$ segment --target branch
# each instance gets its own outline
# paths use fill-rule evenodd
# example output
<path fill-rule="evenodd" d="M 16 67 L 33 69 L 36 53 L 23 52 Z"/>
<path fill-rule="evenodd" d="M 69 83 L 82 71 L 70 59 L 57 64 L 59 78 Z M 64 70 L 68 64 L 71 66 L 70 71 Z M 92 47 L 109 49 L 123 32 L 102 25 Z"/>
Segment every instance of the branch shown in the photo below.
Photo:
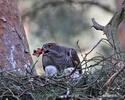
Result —
<path fill-rule="evenodd" d="M 69 0 L 65 0 L 63 1 L 51 1 L 46 3 L 41 7 L 44 8 L 45 8 L 49 5 L 56 6 L 66 4 L 78 4 L 83 5 L 87 4 L 91 5 L 95 5 L 109 12 L 113 13 L 114 11 L 109 8 L 111 7 L 106 6 L 94 1 L 79 1 Z"/>
<path fill-rule="evenodd" d="M 94 18 L 92 18 L 93 25 L 92 28 L 93 26 L 96 30 L 100 30 L 103 31 L 104 30 L 104 26 L 101 25 L 96 22 Z"/>
<path fill-rule="evenodd" d="M 103 88 L 109 85 L 110 87 L 114 81 L 118 76 L 125 68 L 125 66 L 123 66 L 120 70 L 116 71 L 117 72 L 113 74 L 103 86 Z"/>
<path fill-rule="evenodd" d="M 42 10 L 43 10 L 49 6 L 56 7 L 62 5 L 68 5 L 73 6 L 70 4 L 78 4 L 82 6 L 86 5 L 86 4 L 90 5 L 94 5 L 103 9 L 106 11 L 111 12 L 109 13 L 113 13 L 115 12 L 108 7 L 110 6 L 106 6 L 94 1 L 81 1 L 67 0 L 58 1 L 54 0 L 56 1 L 50 1 L 43 4 L 40 4 L 39 6 L 35 3 L 32 8 L 34 8 L 30 10 L 30 9 L 22 15 L 24 20 L 26 16 L 34 15 L 34 12 L 36 16 L 36 13 Z"/>
<path fill-rule="evenodd" d="M 117 30 L 119 25 L 125 18 L 125 0 L 124 1 L 122 5 L 118 10 L 119 11 L 116 11 L 114 15 L 106 26 L 99 25 L 94 19 L 94 18 L 92 19 L 93 25 L 93 26 L 96 30 L 100 30 L 104 32 L 104 33 L 107 37 L 108 40 L 112 46 L 113 52 L 115 56 L 116 61 L 120 62 L 118 63 L 124 63 L 119 61 L 122 60 L 124 57 L 123 53 L 122 55 L 121 52 L 122 51 L 120 47 L 120 43 L 118 39 L 118 32 Z M 104 87 L 108 85 L 111 86 L 111 85 L 118 75 L 124 70 L 125 66 L 122 67 L 121 66 L 117 66 L 120 68 L 121 67 L 121 69 L 112 75 L 104 85 Z"/>
<path fill-rule="evenodd" d="M 118 11 L 116 11 L 114 15 L 107 25 L 105 26 L 100 25 L 96 22 L 94 18 L 92 18 L 93 26 L 96 30 L 100 30 L 103 31 L 107 38 L 109 42 L 112 46 L 113 50 L 113 52 L 115 55 L 116 53 L 115 58 L 118 59 L 122 58 L 120 54 L 118 54 L 122 51 L 120 47 L 120 43 L 118 39 L 118 34 L 117 30 L 119 25 L 125 18 L 125 1 L 124 1 L 121 7 L 121 8 L 118 9 Z"/>

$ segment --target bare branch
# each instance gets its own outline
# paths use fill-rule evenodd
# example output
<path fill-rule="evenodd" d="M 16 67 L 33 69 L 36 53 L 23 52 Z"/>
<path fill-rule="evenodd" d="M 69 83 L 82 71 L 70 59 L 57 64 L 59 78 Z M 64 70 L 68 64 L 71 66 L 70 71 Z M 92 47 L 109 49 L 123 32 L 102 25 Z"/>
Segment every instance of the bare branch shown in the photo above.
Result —
<path fill-rule="evenodd" d="M 56 0 L 54 1 L 44 2 L 46 3 L 42 4 L 37 6 L 36 3 L 34 6 L 33 4 L 33 9 L 26 10 L 28 11 L 26 12 L 22 15 L 22 16 L 24 20 L 26 16 L 34 15 L 35 12 L 35 15 L 38 11 L 42 11 L 43 10 L 49 6 L 55 7 L 63 5 L 71 5 L 72 7 L 72 4 L 78 4 L 82 6 L 86 5 L 86 4 L 90 5 L 94 5 L 99 7 L 105 10 L 106 11 L 111 12 L 109 13 L 114 13 L 114 11 L 110 9 L 110 7 L 104 5 L 94 1 L 80 1 L 68 0 L 70 1 L 66 0 L 57 0 L 59 1 Z"/>
<path fill-rule="evenodd" d="M 91 27 L 93 27 L 97 30 L 99 30 L 103 31 L 104 30 L 104 26 L 100 25 L 96 22 L 94 18 L 92 18 L 93 26 Z"/>
<path fill-rule="evenodd" d="M 122 51 L 120 47 L 120 43 L 118 39 L 118 31 L 117 33 L 118 26 L 125 17 L 124 18 L 125 14 L 125 1 L 124 1 L 121 7 L 120 9 L 119 7 L 119 10 L 115 12 L 114 16 L 112 18 L 106 26 L 99 25 L 94 19 L 92 19 L 93 25 L 93 26 L 95 29 L 103 31 L 104 33 L 107 37 L 107 38 L 110 43 L 111 45 L 112 43 L 112 48 L 115 55 L 116 53 L 115 57 L 116 59 L 120 59 L 121 57 L 122 56 L 118 53 Z"/>
<path fill-rule="evenodd" d="M 124 55 L 120 53 L 122 51 L 120 47 L 120 43 L 118 39 L 118 34 L 117 30 L 119 25 L 125 18 L 125 0 L 124 1 L 122 5 L 118 10 L 118 12 L 117 10 L 112 18 L 106 26 L 102 26 L 100 25 L 96 22 L 94 21 L 96 20 L 92 19 L 93 25 L 93 26 L 95 29 L 103 31 L 107 37 L 108 40 L 112 45 L 113 52 L 115 56 L 114 56 L 117 61 L 123 60 L 124 56 Z M 117 72 L 113 74 L 104 85 L 104 87 L 108 85 L 111 86 L 111 85 L 116 78 L 120 73 L 121 72 L 123 71 L 125 67 L 123 66 L 119 71 L 115 71 Z M 122 63 L 124 62 L 120 62 L 118 63 Z M 119 68 L 122 66 L 118 66 Z"/>
<path fill-rule="evenodd" d="M 118 76 L 125 68 L 125 67 L 124 65 L 121 69 L 116 71 L 117 72 L 113 74 L 104 85 L 103 87 L 105 87 L 109 85 L 110 87 L 114 81 Z"/>

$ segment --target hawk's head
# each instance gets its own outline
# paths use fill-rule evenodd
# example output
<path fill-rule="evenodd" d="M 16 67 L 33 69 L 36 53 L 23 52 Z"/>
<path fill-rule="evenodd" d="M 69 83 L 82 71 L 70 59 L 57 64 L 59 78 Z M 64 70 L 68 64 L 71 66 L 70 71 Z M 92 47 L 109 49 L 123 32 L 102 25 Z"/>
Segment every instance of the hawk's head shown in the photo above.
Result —
<path fill-rule="evenodd" d="M 60 46 L 56 45 L 56 43 L 47 43 L 43 45 L 42 50 L 45 50 L 44 54 L 49 54 L 54 52 L 58 52 L 59 51 L 59 47 Z"/>

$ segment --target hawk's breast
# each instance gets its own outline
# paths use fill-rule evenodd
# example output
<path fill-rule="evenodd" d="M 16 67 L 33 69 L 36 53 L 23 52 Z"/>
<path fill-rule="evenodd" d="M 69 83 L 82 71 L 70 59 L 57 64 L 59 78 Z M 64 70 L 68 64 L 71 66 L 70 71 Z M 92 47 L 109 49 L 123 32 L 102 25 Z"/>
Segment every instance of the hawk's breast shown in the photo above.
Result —
<path fill-rule="evenodd" d="M 58 57 L 54 56 L 50 55 L 52 56 L 48 55 L 50 56 L 45 55 L 47 56 L 43 56 L 42 60 L 44 69 L 45 69 L 45 66 L 52 65 L 56 66 L 58 70 L 59 69 L 62 69 L 70 67 L 74 67 L 73 66 L 71 59 L 65 55 L 65 56 Z"/>

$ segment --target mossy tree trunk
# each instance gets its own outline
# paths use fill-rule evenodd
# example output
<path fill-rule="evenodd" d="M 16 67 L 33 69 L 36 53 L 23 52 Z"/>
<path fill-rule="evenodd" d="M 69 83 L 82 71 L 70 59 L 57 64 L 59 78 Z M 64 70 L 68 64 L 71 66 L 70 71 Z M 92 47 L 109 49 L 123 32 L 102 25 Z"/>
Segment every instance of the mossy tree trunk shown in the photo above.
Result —
<path fill-rule="evenodd" d="M 28 44 L 24 30 L 23 26 L 21 22 L 21 19 L 19 15 L 17 5 L 17 1 L 15 0 L 0 0 L 0 68 L 5 71 L 11 70 L 20 74 L 25 74 L 25 69 L 32 65 L 32 60 L 29 49 Z"/>

